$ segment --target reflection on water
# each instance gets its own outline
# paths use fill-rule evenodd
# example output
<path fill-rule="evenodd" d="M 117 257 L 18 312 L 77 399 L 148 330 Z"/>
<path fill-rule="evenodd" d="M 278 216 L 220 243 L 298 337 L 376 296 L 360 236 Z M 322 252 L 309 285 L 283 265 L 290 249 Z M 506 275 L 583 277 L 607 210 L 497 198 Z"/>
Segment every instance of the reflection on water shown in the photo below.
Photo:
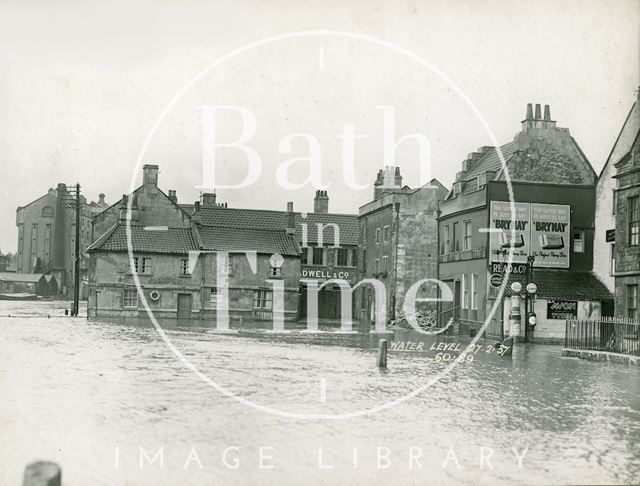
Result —
<path fill-rule="evenodd" d="M 35 458 L 46 458 L 62 464 L 65 486 L 132 484 L 140 485 L 211 484 L 442 484 L 529 484 L 632 483 L 640 481 L 640 368 L 562 358 L 558 346 L 518 346 L 512 358 L 502 358 L 481 342 L 470 363 L 460 365 L 434 386 L 407 401 L 380 413 L 336 421 L 285 418 L 259 411 L 220 394 L 189 371 L 169 351 L 152 327 L 102 323 L 66 318 L 54 303 L 29 303 L 29 312 L 41 312 L 43 318 L 0 318 L 0 364 L 2 452 L 0 484 L 19 485 L 23 466 Z M 390 351 L 388 371 L 375 368 L 376 336 L 293 333 L 281 336 L 261 331 L 244 331 L 232 336 L 195 329 L 171 329 L 168 333 L 180 351 L 211 379 L 233 393 L 264 406 L 295 413 L 342 414 L 375 407 L 417 389 L 446 366 L 436 346 L 453 338 L 422 336 L 406 331 L 396 333 L 395 343 L 423 343 L 423 351 Z M 26 304 L 2 302 L 0 314 L 14 314 Z M 151 465 L 146 461 L 162 449 L 162 455 Z"/>

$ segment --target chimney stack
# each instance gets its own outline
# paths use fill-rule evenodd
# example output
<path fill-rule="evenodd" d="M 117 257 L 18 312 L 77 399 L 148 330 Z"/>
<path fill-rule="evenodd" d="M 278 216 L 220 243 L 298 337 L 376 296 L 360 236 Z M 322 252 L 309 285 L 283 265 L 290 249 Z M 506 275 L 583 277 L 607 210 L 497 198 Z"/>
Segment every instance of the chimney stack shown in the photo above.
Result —
<path fill-rule="evenodd" d="M 202 222 L 201 209 L 199 200 L 194 203 L 194 212 L 191 219 L 193 224 L 198 225 L 200 225 Z"/>
<path fill-rule="evenodd" d="M 104 193 L 100 193 L 99 196 L 99 198 L 98 205 L 102 207 L 108 206 L 107 205 L 105 201 L 105 195 Z"/>
<path fill-rule="evenodd" d="M 203 207 L 215 207 L 216 205 L 216 197 L 217 199 L 216 193 L 203 193 L 202 196 L 202 203 Z"/>
<path fill-rule="evenodd" d="M 125 222 L 126 220 L 126 215 L 128 203 L 128 195 L 124 194 L 123 195 L 121 201 L 121 205 L 119 211 L 119 221 L 121 222 Z"/>
<path fill-rule="evenodd" d="M 287 235 L 293 236 L 295 233 L 295 215 L 293 211 L 293 202 L 287 202 L 287 210 L 286 231 Z"/>
<path fill-rule="evenodd" d="M 168 194 L 169 192 L 168 197 L 175 203 L 177 203 L 177 195 L 176 190 L 169 189 Z"/>
<path fill-rule="evenodd" d="M 146 186 L 157 187 L 158 177 L 159 170 L 157 165 L 147 164 L 143 166 L 143 184 Z"/>
<path fill-rule="evenodd" d="M 314 200 L 314 213 L 327 214 L 328 210 L 329 201 L 327 191 L 317 190 Z"/>

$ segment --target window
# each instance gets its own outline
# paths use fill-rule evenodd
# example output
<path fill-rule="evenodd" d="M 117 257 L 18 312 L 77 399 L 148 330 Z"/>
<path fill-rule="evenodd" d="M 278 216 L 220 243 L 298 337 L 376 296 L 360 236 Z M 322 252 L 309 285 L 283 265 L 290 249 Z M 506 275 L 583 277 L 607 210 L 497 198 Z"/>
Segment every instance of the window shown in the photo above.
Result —
<path fill-rule="evenodd" d="M 348 251 L 349 250 L 341 248 L 337 250 L 337 265 L 340 266 L 347 266 L 348 262 Z"/>
<path fill-rule="evenodd" d="M 273 267 L 273 265 L 270 269 L 270 276 L 273 277 L 282 277 L 282 267 Z"/>
<path fill-rule="evenodd" d="M 616 253 L 615 244 L 611 244 L 610 247 L 611 254 L 610 257 L 610 274 L 612 277 L 615 273 L 616 259 Z"/>
<path fill-rule="evenodd" d="M 378 272 L 380 271 L 380 261 L 381 260 L 377 259 L 375 261 L 375 271 Z"/>
<path fill-rule="evenodd" d="M 272 309 L 272 291 L 268 290 L 255 290 L 254 292 L 253 307 L 260 309 Z"/>
<path fill-rule="evenodd" d="M 387 242 L 389 241 L 390 233 L 390 229 L 388 225 L 385 225 L 383 229 L 383 239 L 386 243 Z"/>
<path fill-rule="evenodd" d="M 209 300 L 210 304 L 216 304 L 218 300 L 218 289 L 214 287 L 210 289 L 210 295 Z"/>
<path fill-rule="evenodd" d="M 638 316 L 638 284 L 632 285 L 627 285 L 627 317 L 631 319 L 636 319 Z"/>
<path fill-rule="evenodd" d="M 380 242 L 380 229 L 381 228 L 377 227 L 375 233 L 375 242 L 378 243 Z"/>
<path fill-rule="evenodd" d="M 136 289 L 125 289 L 123 295 L 123 306 L 126 308 L 138 308 L 138 294 Z"/>
<path fill-rule="evenodd" d="M 54 217 L 54 211 L 52 207 L 50 206 L 44 206 L 42 210 L 42 217 Z"/>
<path fill-rule="evenodd" d="M 445 234 L 444 241 L 445 239 L 444 248 L 444 254 L 449 254 L 451 251 L 450 229 L 449 225 L 448 224 L 445 227 Z"/>
<path fill-rule="evenodd" d="M 452 237 L 453 243 L 453 251 L 456 252 L 460 251 L 459 236 L 459 223 L 454 221 L 453 226 L 453 239 Z"/>
<path fill-rule="evenodd" d="M 573 234 L 573 251 L 576 253 L 583 253 L 584 251 L 584 232 L 582 231 L 574 231 Z"/>
<path fill-rule="evenodd" d="M 628 237 L 629 245 L 636 246 L 640 244 L 640 212 L 639 197 L 637 196 L 627 198 L 627 212 L 629 236 Z"/>
<path fill-rule="evenodd" d="M 189 259 L 181 259 L 180 274 L 182 276 L 186 276 L 190 274 L 189 269 Z"/>
<path fill-rule="evenodd" d="M 383 256 L 382 259 L 382 269 L 384 272 L 388 271 L 388 256 Z"/>
<path fill-rule="evenodd" d="M 365 219 L 365 224 L 363 226 L 363 242 L 366 243 L 367 237 L 367 230 L 366 221 Z"/>
<path fill-rule="evenodd" d="M 363 250 L 362 263 L 362 269 L 365 273 L 367 269 L 367 267 L 366 269 L 367 261 L 367 251 L 365 250 Z"/>
<path fill-rule="evenodd" d="M 358 251 L 357 249 L 353 249 L 352 252 L 352 259 L 351 266 L 356 267 L 358 266 Z"/>
<path fill-rule="evenodd" d="M 471 274 L 471 309 L 473 310 L 477 310 L 478 290 L 478 274 Z"/>
<path fill-rule="evenodd" d="M 614 188 L 612 191 L 612 214 L 615 215 L 616 213 L 617 199 L 617 192 Z"/>
<path fill-rule="evenodd" d="M 469 309 L 470 305 L 470 283 L 467 274 L 462 274 L 462 278 L 461 283 L 463 299 L 462 300 L 462 309 Z"/>
<path fill-rule="evenodd" d="M 307 247 L 303 247 L 301 250 L 301 264 L 303 265 L 307 265 L 308 263 L 308 249 Z"/>
<path fill-rule="evenodd" d="M 463 242 L 463 251 L 471 250 L 472 242 L 472 225 L 470 220 L 463 222 L 463 235 L 464 233 Z"/>
<path fill-rule="evenodd" d="M 138 274 L 152 274 L 152 259 L 145 257 L 134 257 L 134 262 L 135 272 Z"/>
<path fill-rule="evenodd" d="M 313 251 L 312 258 L 312 264 L 315 265 L 323 265 L 324 255 L 324 250 L 323 248 L 313 247 L 312 250 Z"/>

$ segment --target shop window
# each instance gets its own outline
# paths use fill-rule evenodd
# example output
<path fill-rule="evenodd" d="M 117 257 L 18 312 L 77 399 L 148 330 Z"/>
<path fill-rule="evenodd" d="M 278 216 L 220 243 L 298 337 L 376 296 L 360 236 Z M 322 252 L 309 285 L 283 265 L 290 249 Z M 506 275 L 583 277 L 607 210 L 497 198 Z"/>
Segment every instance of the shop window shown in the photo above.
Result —
<path fill-rule="evenodd" d="M 468 220 L 463 222 L 463 251 L 471 250 L 472 242 L 472 225 L 470 220 Z"/>
<path fill-rule="evenodd" d="M 180 271 L 180 275 L 183 276 L 187 276 L 190 274 L 189 269 L 189 259 L 181 259 Z"/>
<path fill-rule="evenodd" d="M 147 257 L 134 257 L 134 264 L 135 272 L 140 275 L 141 274 L 145 274 L 147 275 L 152 273 L 152 259 Z"/>
<path fill-rule="evenodd" d="M 348 249 L 343 249 L 341 248 L 337 250 L 337 265 L 340 266 L 347 266 L 348 262 Z"/>
<path fill-rule="evenodd" d="M 627 285 L 627 317 L 631 319 L 636 319 L 638 316 L 638 287 L 637 283 L 632 285 Z"/>
<path fill-rule="evenodd" d="M 272 309 L 272 291 L 268 290 L 255 290 L 254 292 L 253 307 L 259 309 Z"/>
<path fill-rule="evenodd" d="M 637 196 L 627 198 L 628 237 L 629 245 L 636 246 L 640 244 L 640 210 L 639 197 Z"/>
<path fill-rule="evenodd" d="M 138 294 L 136 289 L 125 289 L 123 292 L 123 306 L 126 308 L 138 308 Z"/>
<path fill-rule="evenodd" d="M 583 253 L 584 251 L 584 232 L 582 231 L 574 231 L 573 234 L 573 249 L 574 253 Z"/>
<path fill-rule="evenodd" d="M 323 248 L 313 247 L 312 262 L 313 265 L 323 265 L 324 261 L 324 250 Z"/>

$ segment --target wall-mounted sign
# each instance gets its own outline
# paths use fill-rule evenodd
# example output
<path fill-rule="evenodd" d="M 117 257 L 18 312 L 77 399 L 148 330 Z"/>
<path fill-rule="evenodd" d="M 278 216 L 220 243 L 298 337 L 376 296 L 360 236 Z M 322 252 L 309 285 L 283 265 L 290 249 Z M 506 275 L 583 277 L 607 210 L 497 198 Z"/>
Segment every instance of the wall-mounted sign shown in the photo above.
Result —
<path fill-rule="evenodd" d="M 325 280 L 332 279 L 337 279 L 350 280 L 352 276 L 351 271 L 338 270 L 334 270 L 326 268 L 315 268 L 311 267 L 309 268 L 302 268 L 300 275 L 302 278 L 325 279 Z"/>
<path fill-rule="evenodd" d="M 490 264 L 490 272 L 493 274 L 502 274 L 507 273 L 507 269 L 510 273 L 516 275 L 522 275 L 526 274 L 527 270 L 527 264 L 525 263 L 515 264 L 509 265 L 505 263 L 494 263 L 496 262 Z"/>
<path fill-rule="evenodd" d="M 569 268 L 570 230 L 570 206 L 563 205 L 537 204 L 531 203 L 531 255 L 535 256 L 534 267 Z"/>
<path fill-rule="evenodd" d="M 569 268 L 570 238 L 570 206 L 532 203 L 514 203 L 515 219 L 511 218 L 511 204 L 506 201 L 492 201 L 490 211 L 490 262 L 505 262 L 512 253 L 512 263 L 525 263 L 530 255 L 535 256 L 534 267 L 559 268 Z"/>
<path fill-rule="evenodd" d="M 504 201 L 492 201 L 490 212 L 490 253 L 492 262 L 502 262 L 507 260 L 509 251 L 513 253 L 512 263 L 526 263 L 529 254 L 530 238 L 530 203 L 514 203 L 515 218 L 512 222 L 511 207 L 511 203 Z"/>
<path fill-rule="evenodd" d="M 503 275 L 499 274 L 495 273 L 497 274 L 492 274 L 490 278 L 490 285 L 495 288 L 499 288 L 502 284 L 504 280 L 504 279 Z"/>
<path fill-rule="evenodd" d="M 612 230 L 606 230 L 606 242 L 615 242 L 615 229 L 610 229 Z"/>
<path fill-rule="evenodd" d="M 578 301 L 551 300 L 547 302 L 547 319 L 558 319 L 562 320 L 567 319 L 573 319 L 577 318 L 577 313 Z"/>

